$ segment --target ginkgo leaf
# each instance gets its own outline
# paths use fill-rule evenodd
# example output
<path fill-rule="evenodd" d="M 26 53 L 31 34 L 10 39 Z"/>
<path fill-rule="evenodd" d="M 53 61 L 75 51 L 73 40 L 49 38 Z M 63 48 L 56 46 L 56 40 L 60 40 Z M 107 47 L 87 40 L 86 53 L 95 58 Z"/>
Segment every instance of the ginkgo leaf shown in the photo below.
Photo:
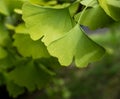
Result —
<path fill-rule="evenodd" d="M 19 86 L 13 82 L 8 80 L 6 84 L 7 90 L 9 91 L 9 95 L 15 98 L 19 95 L 23 94 L 25 92 L 25 88 L 20 86 Z"/>
<path fill-rule="evenodd" d="M 37 88 L 40 89 L 44 87 L 48 83 L 50 78 L 52 78 L 50 77 L 52 76 L 45 72 L 45 71 L 35 64 L 33 63 L 35 62 L 31 61 L 30 62 L 23 64 L 22 64 L 19 66 L 18 66 L 13 70 L 7 74 L 7 77 L 16 84 L 22 87 L 26 87 L 29 91 L 33 91 Z"/>
<path fill-rule="evenodd" d="M 82 0 L 80 3 L 83 5 L 90 7 L 95 7 L 97 4 L 98 3 L 97 0 Z"/>
<path fill-rule="evenodd" d="M 5 28 L 1 22 L 0 25 L 0 46 L 6 46 L 7 45 L 8 47 L 8 43 L 12 42 L 10 41 L 10 37 L 8 32 Z"/>
<path fill-rule="evenodd" d="M 14 9 L 17 9 L 15 8 L 20 9 L 21 8 L 24 1 L 27 1 L 25 0 L 3 0 L 5 3 L 7 7 L 9 13 L 13 13 Z M 0 1 L 1 1 L 2 0 L 0 0 Z"/>
<path fill-rule="evenodd" d="M 25 22 L 28 29 L 30 35 L 33 40 L 37 40 L 41 38 L 42 37 L 43 37 L 42 41 L 47 45 L 51 43 L 53 41 L 59 38 L 64 34 L 70 30 L 73 26 L 73 22 L 70 16 L 68 7 L 59 9 L 60 8 L 52 8 L 40 6 L 31 4 L 28 2 L 23 5 L 23 18 Z"/>
<path fill-rule="evenodd" d="M 5 50 L 0 46 L 0 59 L 2 59 L 6 57 L 7 55 L 7 51 Z"/>
<path fill-rule="evenodd" d="M 9 68 L 13 68 L 14 65 L 20 60 L 18 55 L 16 55 L 18 54 L 14 52 L 14 50 L 9 48 L 9 51 L 7 51 L 7 56 L 5 58 L 1 59 L 0 60 L 0 70 L 8 70 Z M 0 52 L 0 54 L 1 54 L 1 53 Z"/>
<path fill-rule="evenodd" d="M 5 15 L 9 15 L 9 12 L 7 7 L 4 1 L 5 0 L 0 0 L 0 13 L 1 13 Z"/>
<path fill-rule="evenodd" d="M 87 9 L 82 15 L 80 22 L 80 24 L 85 25 L 83 26 L 87 26 L 91 29 L 95 29 L 107 26 L 108 25 L 114 21 L 104 12 L 104 11 L 98 4 L 96 7 Z M 81 12 L 79 13 L 75 16 L 75 20 L 78 21 L 80 16 L 81 16 Z"/>
<path fill-rule="evenodd" d="M 79 1 L 77 1 L 73 3 L 69 6 L 69 11 L 71 16 L 74 16 L 77 11 L 79 7 L 79 3 L 80 5 Z"/>
<path fill-rule="evenodd" d="M 28 34 L 28 32 L 27 28 L 26 28 L 24 23 L 19 24 L 15 29 L 15 32 L 18 34 Z"/>
<path fill-rule="evenodd" d="M 57 3 L 57 1 L 55 0 L 28 0 L 32 3 L 42 5 L 47 5 L 52 4 L 53 5 Z"/>
<path fill-rule="evenodd" d="M 28 57 L 32 56 L 34 58 L 44 58 L 42 57 L 46 58 L 44 57 L 50 57 L 50 56 L 45 46 L 41 41 L 42 40 L 33 41 L 30 37 L 28 33 L 28 32 L 27 28 L 26 28 L 24 23 L 22 23 L 18 25 L 15 29 L 16 34 L 14 36 L 15 42 L 14 40 L 14 44 L 13 42 L 14 46 L 16 46 L 20 54 L 24 56 L 24 57 Z"/>
<path fill-rule="evenodd" d="M 54 56 L 58 58 L 59 62 L 63 65 L 67 66 L 71 64 L 74 58 L 75 61 L 75 65 L 76 63 L 77 67 L 83 67 L 85 66 L 89 63 L 97 60 L 101 58 L 105 52 L 105 50 L 100 46 L 93 41 L 86 35 L 84 33 L 81 29 L 78 24 L 74 27 L 74 28 L 69 31 L 65 36 L 55 41 L 48 46 L 48 50 L 52 56 Z"/>
<path fill-rule="evenodd" d="M 42 40 L 33 41 L 28 34 L 15 34 L 14 37 L 15 41 L 14 42 L 14 46 L 16 46 L 20 54 L 24 56 L 25 57 L 31 57 L 31 56 L 36 59 L 37 58 L 50 57 L 50 56 L 44 44 L 42 44 L 44 43 L 40 41 Z"/>
<path fill-rule="evenodd" d="M 108 15 L 114 19 L 114 20 L 119 21 L 120 19 L 120 1 L 118 0 L 98 0 L 100 4 L 100 5 Z"/>

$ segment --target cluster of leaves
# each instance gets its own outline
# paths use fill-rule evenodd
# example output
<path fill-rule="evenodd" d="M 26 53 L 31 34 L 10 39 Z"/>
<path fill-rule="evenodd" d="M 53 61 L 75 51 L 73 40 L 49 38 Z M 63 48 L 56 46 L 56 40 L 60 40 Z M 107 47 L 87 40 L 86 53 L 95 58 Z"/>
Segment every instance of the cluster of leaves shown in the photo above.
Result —
<path fill-rule="evenodd" d="M 120 74 L 120 52 L 119 54 L 120 48 L 120 42 L 119 37 L 120 39 L 120 32 L 119 34 L 120 29 L 120 25 L 119 23 L 117 24 L 113 24 L 110 29 L 106 29 L 104 30 L 104 34 L 102 33 L 103 31 L 97 31 L 97 33 L 95 34 L 91 34 L 90 37 L 95 41 L 96 41 L 101 44 L 106 48 L 106 53 L 104 57 L 101 61 L 94 63 L 90 64 L 89 67 L 82 69 L 77 69 L 73 67 L 67 68 L 67 70 L 65 69 L 61 70 L 63 71 L 59 73 L 59 75 L 61 79 L 56 79 L 54 83 L 54 85 L 47 87 L 47 92 L 46 90 L 45 96 L 49 96 L 46 98 L 51 99 L 74 99 L 81 99 L 79 98 L 86 99 L 119 99 L 120 87 L 119 88 L 120 78 L 119 80 Z M 92 32 L 91 30 L 90 32 Z"/>
<path fill-rule="evenodd" d="M 0 0 L 0 83 L 1 85 L 5 84 L 11 96 L 16 97 L 21 94 L 25 92 L 26 88 L 29 91 L 33 91 L 37 89 L 41 89 L 48 85 L 51 80 L 55 74 L 55 70 L 62 66 L 68 66 L 73 63 L 78 67 L 85 67 L 89 63 L 98 60 L 103 56 L 105 52 L 104 48 L 95 42 L 89 37 L 86 34 L 80 25 L 88 26 L 91 29 L 96 29 L 109 26 L 109 25 L 119 21 L 120 17 L 119 13 L 120 5 L 119 6 L 120 1 L 116 0 L 110 0 L 112 1 L 104 0 L 106 1 L 100 0 L 57 0 Z"/>

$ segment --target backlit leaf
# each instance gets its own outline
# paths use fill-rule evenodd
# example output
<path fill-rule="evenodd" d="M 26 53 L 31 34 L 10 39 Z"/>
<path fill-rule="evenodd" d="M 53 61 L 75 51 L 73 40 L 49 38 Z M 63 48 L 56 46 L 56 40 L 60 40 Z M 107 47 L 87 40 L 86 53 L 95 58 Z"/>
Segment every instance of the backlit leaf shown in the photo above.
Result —
<path fill-rule="evenodd" d="M 57 3 L 57 1 L 55 0 L 28 0 L 32 3 L 33 3 L 41 5 L 47 5 L 52 4 L 53 5 Z"/>
<path fill-rule="evenodd" d="M 75 61 L 75 65 L 76 63 L 77 67 L 83 67 L 87 65 L 89 63 L 97 60 L 101 58 L 105 52 L 105 50 L 100 46 L 94 42 L 87 36 L 84 33 L 80 28 L 78 24 L 73 28 L 73 29 L 68 32 L 65 36 L 55 41 L 48 46 L 48 50 L 50 53 L 52 55 L 58 58 L 59 62 L 63 65 L 67 66 L 71 64 L 74 58 Z"/>
<path fill-rule="evenodd" d="M 90 7 L 95 7 L 97 4 L 97 0 L 82 0 L 80 3 L 83 5 Z"/>
<path fill-rule="evenodd" d="M 100 4 L 100 5 L 108 15 L 114 19 L 114 20 L 119 21 L 120 19 L 120 1 L 118 0 L 98 0 Z"/>
<path fill-rule="evenodd" d="M 92 8 L 90 8 L 86 10 L 85 11 L 82 15 L 80 22 L 80 24 L 85 25 L 83 26 L 87 26 L 91 29 L 95 29 L 107 26 L 108 25 L 114 21 L 104 12 L 104 11 L 98 4 L 96 7 Z M 75 20 L 78 21 L 80 16 L 81 16 L 81 12 L 79 13 L 75 16 Z"/>
<path fill-rule="evenodd" d="M 4 0 L 0 0 L 0 13 L 4 14 L 5 15 L 9 15 L 9 12 L 5 3 Z"/>
<path fill-rule="evenodd" d="M 47 45 L 51 43 L 53 41 L 59 38 L 64 34 L 70 30 L 73 26 L 73 22 L 72 21 L 69 13 L 69 9 L 68 8 L 64 8 L 58 9 L 60 8 L 54 8 L 44 7 L 36 5 L 33 5 L 27 2 L 23 6 L 23 18 L 25 22 L 28 29 L 30 35 L 33 40 L 37 40 L 41 38 L 42 37 L 43 37 L 42 41 Z"/>
<path fill-rule="evenodd" d="M 21 34 L 28 34 L 28 30 L 26 28 L 24 23 L 19 24 L 15 29 L 15 32 Z"/>

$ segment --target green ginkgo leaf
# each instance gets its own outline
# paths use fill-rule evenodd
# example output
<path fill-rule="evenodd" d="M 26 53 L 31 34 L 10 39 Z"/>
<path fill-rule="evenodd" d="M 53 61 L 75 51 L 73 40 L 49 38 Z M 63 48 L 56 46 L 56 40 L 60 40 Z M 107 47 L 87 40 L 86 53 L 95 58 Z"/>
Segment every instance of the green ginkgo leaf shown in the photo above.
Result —
<path fill-rule="evenodd" d="M 98 5 L 95 6 L 97 7 L 90 8 L 85 10 L 84 14 L 83 12 L 80 22 L 80 24 L 81 24 L 85 26 L 87 26 L 91 29 L 95 29 L 107 26 L 108 25 L 114 21 L 104 12 L 104 10 Z M 75 16 L 75 20 L 78 21 L 80 16 L 81 16 L 81 12 L 76 15 Z"/>
<path fill-rule="evenodd" d="M 28 34 L 15 34 L 14 36 L 15 42 L 14 40 L 14 45 L 18 50 L 21 55 L 25 57 L 31 57 L 31 56 L 36 59 L 37 58 L 50 57 L 50 56 L 44 44 L 42 44 L 44 43 L 40 41 L 42 40 L 33 41 Z"/>
<path fill-rule="evenodd" d="M 97 0 L 82 0 L 80 3 L 83 5 L 90 7 L 93 7 L 97 5 Z"/>
<path fill-rule="evenodd" d="M 9 34 L 10 33 L 6 30 L 5 25 L 4 27 L 2 23 L 0 23 L 0 46 L 6 46 L 10 45 L 11 41 Z"/>
<path fill-rule="evenodd" d="M 36 89 L 40 89 L 44 87 L 49 81 L 52 76 L 45 72 L 45 71 L 35 64 L 33 63 L 35 62 L 31 61 L 30 62 L 22 64 L 18 64 L 20 65 L 15 68 L 15 69 L 8 73 L 7 74 L 6 76 L 12 81 L 19 86 L 27 88 L 29 91 L 34 91 Z"/>
<path fill-rule="evenodd" d="M 120 19 L 120 0 L 98 0 L 100 4 L 100 5 L 108 15 L 114 19 L 114 20 L 119 21 Z"/>
<path fill-rule="evenodd" d="M 35 41 L 31 39 L 28 33 L 28 32 L 27 28 L 26 28 L 24 23 L 22 23 L 18 25 L 15 29 L 16 34 L 14 34 L 14 40 L 15 38 L 13 45 L 14 43 L 14 45 L 18 50 L 18 51 L 22 56 L 27 57 L 31 57 L 31 56 L 36 59 L 37 58 L 43 58 L 50 57 L 50 56 L 46 48 L 46 47 L 41 40 L 37 40 Z"/>
<path fill-rule="evenodd" d="M 0 13 L 1 13 L 5 15 L 9 15 L 9 12 L 7 7 L 4 1 L 5 0 L 0 0 Z"/>
<path fill-rule="evenodd" d="M 8 80 L 7 79 L 6 85 L 8 92 L 9 90 L 9 95 L 15 98 L 19 95 L 23 94 L 25 92 L 25 88 L 20 86 L 19 86 L 13 82 Z"/>
<path fill-rule="evenodd" d="M 79 3 L 80 5 L 79 1 L 77 1 L 73 3 L 69 6 L 69 11 L 71 16 L 74 16 L 76 13 L 79 7 Z"/>
<path fill-rule="evenodd" d="M 58 58 L 59 62 L 63 65 L 67 66 L 71 64 L 74 58 L 76 66 L 79 67 L 83 67 L 87 65 L 88 63 L 93 62 L 101 58 L 105 52 L 105 50 L 100 46 L 90 39 L 81 29 L 78 24 L 73 28 L 73 29 L 68 32 L 65 36 L 55 41 L 48 46 L 48 50 L 50 53 L 52 55 Z"/>
<path fill-rule="evenodd" d="M 0 46 L 0 59 L 2 59 L 6 57 L 7 55 L 7 51 L 5 50 Z"/>
<path fill-rule="evenodd" d="M 73 26 L 73 22 L 70 16 L 68 7 L 64 8 L 52 8 L 40 6 L 31 4 L 28 2 L 23 5 L 23 18 L 25 22 L 28 29 L 30 35 L 33 40 L 37 40 L 41 38 L 42 37 L 43 37 L 42 41 L 47 45 L 51 43 L 53 41 L 59 38 L 64 34 L 70 30 Z"/>
<path fill-rule="evenodd" d="M 3 0 L 5 3 L 7 7 L 9 13 L 14 13 L 12 12 L 16 9 L 20 9 L 21 8 L 24 1 L 28 1 L 26 0 Z"/>
<path fill-rule="evenodd" d="M 28 0 L 32 3 L 42 5 L 47 5 L 52 4 L 53 5 L 57 3 L 57 1 L 55 0 Z"/>
<path fill-rule="evenodd" d="M 26 27 L 24 23 L 19 24 L 16 28 L 15 26 L 15 32 L 18 34 L 28 34 L 28 29 L 27 31 Z"/>

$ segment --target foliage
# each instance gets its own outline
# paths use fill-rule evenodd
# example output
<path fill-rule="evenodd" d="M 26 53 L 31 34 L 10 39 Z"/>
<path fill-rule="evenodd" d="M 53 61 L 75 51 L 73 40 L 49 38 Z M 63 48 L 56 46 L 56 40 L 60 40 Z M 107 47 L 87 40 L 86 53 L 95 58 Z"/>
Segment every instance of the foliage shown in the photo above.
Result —
<path fill-rule="evenodd" d="M 120 7 L 119 3 L 120 1 L 116 0 L 74 0 L 0 0 L 0 85 L 6 85 L 7 90 L 9 91 L 9 96 L 16 97 L 22 94 L 26 91 L 32 92 L 38 89 L 41 90 L 46 87 L 53 82 L 55 82 L 56 76 L 61 66 L 65 66 L 74 65 L 80 68 L 85 67 L 90 63 L 98 60 L 103 57 L 105 53 L 105 49 L 109 52 L 107 45 L 106 46 L 95 39 L 94 36 L 90 36 L 83 30 L 82 26 L 85 26 L 89 28 L 94 30 L 105 27 L 109 29 L 114 33 L 115 27 L 119 26 L 119 21 L 120 17 L 119 12 Z M 63 97 L 69 97 L 69 91 L 65 88 L 63 92 L 64 93 Z M 113 25 L 117 22 L 117 26 Z M 96 42 L 93 40 L 94 38 Z M 102 44 L 104 48 L 101 46 Z"/>

